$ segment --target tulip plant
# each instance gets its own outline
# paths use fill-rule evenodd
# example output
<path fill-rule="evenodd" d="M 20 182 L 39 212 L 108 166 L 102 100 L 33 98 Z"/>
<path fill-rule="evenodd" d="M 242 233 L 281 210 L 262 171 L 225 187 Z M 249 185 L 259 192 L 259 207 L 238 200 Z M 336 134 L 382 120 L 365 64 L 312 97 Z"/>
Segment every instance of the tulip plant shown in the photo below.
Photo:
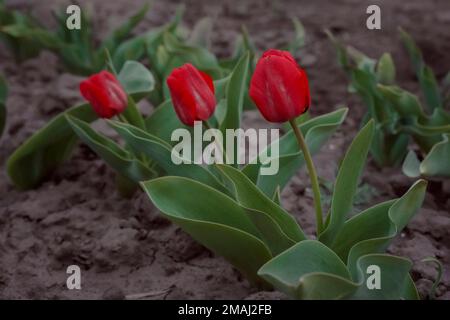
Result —
<path fill-rule="evenodd" d="M 374 141 L 371 148 L 372 154 L 378 165 L 398 165 L 403 161 L 403 172 L 410 177 L 427 176 L 450 176 L 450 167 L 447 162 L 450 157 L 450 114 L 445 108 L 450 101 L 449 97 L 450 73 L 445 77 L 441 89 L 431 68 L 425 63 L 421 52 L 410 35 L 404 31 L 400 30 L 401 39 L 408 53 L 419 82 L 428 110 L 424 110 L 420 101 L 415 95 L 395 85 L 395 66 L 391 56 L 387 53 L 383 54 L 377 62 L 352 47 L 345 47 L 329 34 L 338 51 L 339 63 L 351 79 L 350 90 L 359 94 L 362 98 L 368 109 L 364 122 L 371 118 L 376 121 L 376 129 Z M 410 137 L 417 144 L 423 157 L 422 163 L 412 149 L 408 154 L 408 145 Z"/>
<path fill-rule="evenodd" d="M 251 42 L 245 30 L 237 41 L 236 50 L 232 57 L 220 60 L 208 50 L 211 22 L 207 19 L 200 20 L 190 32 L 180 26 L 182 7 L 172 21 L 164 26 L 122 42 L 112 55 L 105 51 L 106 65 L 113 74 L 118 70 L 117 78 L 128 97 L 127 107 L 131 104 L 132 108 L 123 108 L 123 94 L 115 95 L 119 102 L 113 102 L 124 114 L 117 109 L 101 106 L 110 101 L 108 85 L 97 86 L 99 97 L 93 100 L 88 97 L 89 93 L 81 87 L 81 93 L 91 104 L 94 110 L 87 104 L 76 106 L 59 115 L 26 141 L 10 156 L 7 166 L 10 179 L 18 188 L 27 189 L 36 187 L 70 156 L 78 137 L 85 142 L 117 171 L 119 176 L 137 182 L 149 178 L 149 170 L 154 177 L 168 171 L 167 164 L 158 165 L 149 159 L 145 160 L 145 173 L 141 176 L 134 171 L 141 172 L 143 159 L 133 153 L 129 146 L 124 149 L 115 142 L 89 128 L 88 123 L 103 118 L 110 118 L 108 113 L 119 118 L 119 122 L 109 122 L 118 132 L 118 125 L 134 124 L 140 129 L 152 135 L 149 139 L 155 143 L 158 151 L 163 144 L 164 155 L 170 157 L 171 142 L 169 137 L 175 128 L 186 127 L 177 117 L 172 106 L 170 90 L 166 80 L 173 69 L 188 63 L 192 64 L 215 79 L 215 96 L 218 102 L 218 118 L 229 124 L 221 127 L 239 126 L 243 108 L 251 108 L 252 104 L 248 98 L 248 91 L 245 83 L 249 83 L 249 76 L 254 64 L 253 59 L 254 55 Z M 134 104 L 147 97 L 156 107 L 150 116 L 138 115 Z M 295 51 L 303 44 L 303 30 L 300 23 L 294 20 L 297 36 L 286 46 Z M 131 61 L 126 59 L 140 59 L 147 56 L 152 72 L 136 61 Z M 97 79 L 102 79 L 101 72 L 96 76 L 91 77 L 89 82 L 96 88 Z M 131 117 L 135 120 L 130 122 L 123 118 Z M 179 167 L 175 166 L 174 170 L 179 171 Z M 127 159 L 117 160 L 125 156 Z M 28 163 L 34 164 L 31 168 Z"/>
<path fill-rule="evenodd" d="M 2 76 L 0 74 L 0 138 L 2 134 L 5 126 L 6 118 L 6 105 L 7 91 L 7 87 L 6 82 Z"/>
<path fill-rule="evenodd" d="M 17 60 L 22 61 L 37 56 L 45 45 L 50 43 L 46 32 L 42 32 L 42 26 L 32 17 L 15 10 L 11 10 L 7 8 L 3 0 L 0 0 L 0 41 L 4 42 L 11 51 Z M 24 30 L 33 31 L 32 37 L 23 37 L 18 35 Z"/>
<path fill-rule="evenodd" d="M 265 119 L 272 122 L 291 122 L 292 130 L 273 143 L 282 146 L 282 166 L 279 174 L 272 176 L 260 176 L 258 165 L 248 165 L 241 168 L 225 164 L 213 165 L 215 175 L 226 188 L 217 188 L 207 181 L 193 177 L 171 175 L 154 179 L 141 183 L 142 187 L 159 210 L 169 219 L 180 226 L 199 242 L 225 258 L 257 285 L 276 288 L 295 298 L 305 299 L 340 298 L 417 299 L 418 295 L 413 282 L 409 275 L 411 264 L 408 260 L 382 253 L 420 207 L 424 198 L 426 181 L 418 180 L 401 198 L 388 201 L 367 209 L 349 219 L 353 200 L 374 133 L 374 120 L 369 121 L 353 141 L 343 160 L 335 183 L 331 207 L 327 215 L 323 216 L 316 173 L 309 149 L 317 151 L 320 147 L 316 144 L 330 134 L 343 119 L 345 108 L 324 116 L 317 117 L 298 125 L 293 120 L 309 108 L 310 102 L 307 76 L 287 51 L 269 50 L 260 59 L 251 80 L 250 95 Z M 304 161 L 307 165 L 313 190 L 317 223 L 316 240 L 308 237 L 293 217 L 280 204 L 280 190 Z M 191 76 L 171 79 L 186 88 L 185 95 L 177 97 L 178 87 L 174 86 L 173 102 L 188 112 L 197 111 L 206 105 L 205 93 L 195 92 L 200 87 L 201 75 L 197 74 L 196 79 L 190 85 L 186 83 Z M 371 291 L 366 285 L 366 268 L 372 265 L 379 266 L 383 271 L 382 289 Z M 143 152 L 148 146 L 127 133 L 125 139 Z M 202 85 L 205 91 L 209 90 L 207 80 Z M 182 118 L 187 116 L 178 111 Z M 201 201 L 196 197 L 202 195 Z"/>
<path fill-rule="evenodd" d="M 105 66 L 108 51 L 113 57 L 116 68 L 120 69 L 126 60 L 139 60 L 145 56 L 147 48 L 158 47 L 164 32 L 171 33 L 176 29 L 180 18 L 181 10 L 177 13 L 175 20 L 166 25 L 130 39 L 130 33 L 144 18 L 148 9 L 148 5 L 144 5 L 141 9 L 104 39 L 98 46 L 93 46 L 96 42 L 93 36 L 92 23 L 83 9 L 80 13 L 81 28 L 71 30 L 66 27 L 67 14 L 63 13 L 55 14 L 58 25 L 57 31 L 50 30 L 39 24 L 33 17 L 8 8 L 0 1 L 0 40 L 4 40 L 18 59 L 22 60 L 36 56 L 44 49 L 50 50 L 59 56 L 68 70 L 73 73 L 83 75 L 89 75 L 101 71 Z"/>
<path fill-rule="evenodd" d="M 317 172 L 312 157 L 345 120 L 347 109 L 343 108 L 306 120 L 302 118 L 311 106 L 310 92 L 307 75 L 291 54 L 303 45 L 303 27 L 295 20 L 296 38 L 283 50 L 268 49 L 257 61 L 245 28 L 233 57 L 219 59 L 208 50 L 208 31 L 211 21 L 201 20 L 188 35 L 179 25 L 179 15 L 169 25 L 120 43 L 123 37 L 142 16 L 138 14 L 127 24 L 126 31 L 114 35 L 118 40 L 113 46 L 105 45 L 104 62 L 100 57 L 103 53 L 92 51 L 84 34 L 78 44 L 88 56 L 97 55 L 85 67 L 66 57 L 77 72 L 90 74 L 80 85 L 80 93 L 87 102 L 61 113 L 21 145 L 8 159 L 7 168 L 11 181 L 22 190 L 36 187 L 70 155 L 78 139 L 86 144 L 117 172 L 119 192 L 130 194 L 139 185 L 163 215 L 178 225 L 203 245 L 225 258 L 257 286 L 277 289 L 294 298 L 305 299 L 337 298 L 416 299 L 418 295 L 409 273 L 411 261 L 383 253 L 391 241 L 406 225 L 420 207 L 424 198 L 426 182 L 420 179 L 400 198 L 381 203 L 350 217 L 356 191 L 370 147 L 378 139 L 378 118 L 367 121 L 350 146 L 339 168 L 329 210 L 323 205 Z M 223 135 L 229 129 L 240 129 L 243 111 L 255 106 L 267 121 L 285 125 L 286 133 L 270 143 L 257 157 L 256 161 L 241 165 L 236 160 L 236 139 L 232 147 L 214 139 L 223 160 L 216 164 L 174 163 L 172 132 L 181 128 L 193 133 L 198 122 L 205 130 L 216 129 Z M 282 207 L 281 191 L 305 163 L 313 195 L 316 235 L 307 235 L 294 217 Z M 377 266 L 382 270 L 380 290 L 370 290 L 366 284 L 368 267 Z M 97 120 L 104 121 L 117 132 L 120 142 L 94 130 L 90 123 Z M 138 101 L 149 98 L 155 107 L 148 116 L 139 112 Z M 265 175 L 264 170 L 275 157 L 280 165 L 278 171 L 271 175 Z M 152 73 L 137 60 L 147 56 Z M 17 39 L 22 39 L 17 31 Z"/>

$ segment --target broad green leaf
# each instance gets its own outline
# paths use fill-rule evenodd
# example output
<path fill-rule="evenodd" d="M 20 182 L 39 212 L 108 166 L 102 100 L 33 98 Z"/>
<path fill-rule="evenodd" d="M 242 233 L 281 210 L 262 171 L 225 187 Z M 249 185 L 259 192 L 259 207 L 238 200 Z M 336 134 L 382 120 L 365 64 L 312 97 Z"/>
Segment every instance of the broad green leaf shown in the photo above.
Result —
<path fill-rule="evenodd" d="M 387 247 L 395 236 L 398 235 L 420 208 L 424 199 L 427 183 L 425 180 L 418 180 L 402 197 L 394 201 L 389 208 L 382 204 L 367 210 L 351 219 L 346 223 L 338 237 L 338 240 L 343 240 L 346 244 L 340 245 L 336 240 L 335 245 L 339 253 L 345 257 L 348 251 L 347 265 L 353 278 L 356 279 L 357 275 L 357 267 L 358 259 L 364 255 L 383 252 Z M 366 229 L 367 235 L 360 233 Z M 386 208 L 389 210 L 381 210 Z"/>
<path fill-rule="evenodd" d="M 410 277 L 409 272 L 412 267 L 412 263 L 407 259 L 385 254 L 372 254 L 365 255 L 358 260 L 358 290 L 349 299 L 368 300 L 415 300 L 419 299 L 417 291 Z M 379 268 L 380 274 L 380 289 L 369 289 L 365 282 L 372 282 L 367 278 L 371 275 L 367 271 L 370 266 L 375 266 Z"/>
<path fill-rule="evenodd" d="M 2 76 L 0 74 L 0 139 L 3 132 L 5 126 L 6 118 L 6 106 L 7 90 L 7 86 L 6 82 Z"/>
<path fill-rule="evenodd" d="M 434 145 L 430 151 L 420 165 L 420 173 L 425 176 L 441 176 L 450 177 L 450 134 L 445 134 L 442 141 Z"/>
<path fill-rule="evenodd" d="M 356 280 L 353 282 L 345 265 L 333 251 L 318 241 L 312 240 L 306 240 L 297 244 L 271 260 L 261 267 L 257 273 L 270 283 L 277 289 L 296 299 L 376 299 L 380 300 L 397 299 L 418 299 L 418 295 L 414 285 L 408 273 L 412 266 L 411 262 L 405 259 L 388 255 L 377 254 L 365 255 L 358 260 L 358 271 Z M 366 272 L 370 266 L 379 266 L 381 275 L 381 288 L 374 290 L 368 289 L 366 282 L 371 282 L 368 277 L 372 274 Z"/>
<path fill-rule="evenodd" d="M 191 128 L 183 124 L 179 119 L 176 113 L 172 104 L 171 100 L 166 100 L 151 113 L 145 120 L 147 132 L 151 134 L 172 145 L 176 143 L 171 141 L 171 137 L 174 130 L 180 128 L 191 130 Z"/>
<path fill-rule="evenodd" d="M 370 120 L 361 130 L 355 138 L 349 148 L 341 164 L 340 169 L 334 187 L 334 192 L 332 198 L 329 223 L 326 228 L 319 236 L 319 240 L 328 245 L 332 245 L 338 233 L 344 224 L 346 217 L 351 211 L 353 203 L 353 199 L 358 185 L 360 176 L 363 170 L 368 152 L 371 144 L 374 131 L 374 121 Z"/>
<path fill-rule="evenodd" d="M 235 201 L 218 191 L 196 181 L 179 177 L 164 177 L 141 183 L 143 188 L 157 208 L 169 219 L 178 225 L 200 243 L 229 261 L 253 282 L 261 282 L 256 273 L 259 268 L 272 257 L 269 250 L 259 237 L 259 233 L 247 215 L 244 208 L 240 207 Z M 197 195 L 202 195 L 201 202 Z"/>
<path fill-rule="evenodd" d="M 116 171 L 122 175 L 135 182 L 147 180 L 155 176 L 155 173 L 150 168 L 146 166 L 144 162 L 131 153 L 126 150 L 112 140 L 98 133 L 87 123 L 70 115 L 66 115 L 66 119 L 69 123 L 73 130 L 84 143 L 86 144 L 106 162 L 110 166 Z"/>
<path fill-rule="evenodd" d="M 397 86 L 387 86 L 379 84 L 378 87 L 379 91 L 386 100 L 389 101 L 399 114 L 403 116 L 409 116 L 424 117 L 426 116 L 418 99 L 415 95 Z"/>
<path fill-rule="evenodd" d="M 274 258 L 261 267 L 257 273 L 277 289 L 296 299 L 304 299 L 333 298 L 329 295 L 346 295 L 355 290 L 355 285 L 351 285 L 349 273 L 345 265 L 342 261 L 334 252 L 318 241 L 314 240 L 305 240 L 300 242 Z M 338 278 L 334 283 L 335 286 L 330 286 L 330 281 L 324 281 L 320 279 L 316 279 L 311 286 L 311 279 L 307 283 L 307 290 L 303 287 L 308 276 L 320 274 L 333 279 Z"/>
<path fill-rule="evenodd" d="M 420 162 L 416 154 L 413 150 L 410 150 L 407 155 L 402 166 L 402 170 L 405 175 L 412 178 L 419 177 L 421 173 L 420 172 Z"/>
<path fill-rule="evenodd" d="M 149 94 L 154 88 L 155 82 L 154 78 L 152 74 L 145 66 L 138 62 L 134 61 L 127 61 L 123 66 L 118 75 L 118 79 L 124 88 L 127 93 L 134 96 L 138 100 Z"/>
<path fill-rule="evenodd" d="M 145 36 L 138 36 L 123 42 L 119 45 L 113 53 L 112 57 L 115 68 L 120 69 L 122 68 L 126 61 L 137 61 L 141 60 L 145 53 L 145 49 L 146 41 Z"/>
<path fill-rule="evenodd" d="M 275 203 L 257 188 L 257 186 L 251 182 L 251 180 L 240 171 L 228 165 L 217 165 L 222 174 L 231 181 L 232 192 L 236 200 L 241 206 L 263 212 L 270 216 L 290 240 L 297 242 L 307 238 L 293 217 L 281 207 Z"/>
<path fill-rule="evenodd" d="M 257 163 L 246 165 L 242 170 L 244 174 L 252 180 L 265 195 L 271 198 L 278 187 L 282 190 L 286 184 L 300 167 L 304 164 L 304 159 L 302 154 L 299 150 L 298 145 L 292 130 L 283 136 L 277 141 L 272 142 L 268 148 L 259 155 Z M 318 152 L 322 146 L 343 122 L 348 111 L 348 108 L 342 108 L 330 113 L 313 118 L 303 123 L 298 126 L 305 137 L 306 141 L 311 153 L 314 154 Z M 272 175 L 263 175 L 261 169 L 270 165 L 270 160 L 275 157 L 273 150 L 279 150 L 278 154 L 279 168 L 278 174 Z M 263 163 L 263 153 L 267 155 L 268 159 Z"/>
<path fill-rule="evenodd" d="M 270 214 L 266 210 L 262 211 L 245 207 L 245 210 L 247 214 L 260 233 L 260 237 L 270 251 L 273 256 L 277 255 L 281 253 L 287 249 L 293 246 L 296 242 L 289 238 Z"/>
<path fill-rule="evenodd" d="M 226 190 L 216 177 L 205 168 L 199 165 L 192 163 L 182 163 L 183 159 L 178 157 L 176 154 L 172 155 L 172 146 L 161 139 L 151 134 L 131 125 L 122 123 L 117 121 L 107 121 L 119 134 L 125 141 L 129 147 L 133 150 L 135 154 L 142 154 L 148 157 L 153 161 L 169 175 L 187 177 L 196 180 L 226 193 Z M 174 164 L 174 159 L 178 160 L 181 164 Z M 187 159 L 185 160 L 189 161 L 192 159 Z"/>
<path fill-rule="evenodd" d="M 277 205 L 282 206 L 281 195 L 281 191 L 279 185 L 276 189 L 272 198 L 272 202 L 273 200 Z"/>
<path fill-rule="evenodd" d="M 18 148 L 14 152 L 9 158 L 7 162 L 7 172 L 12 182 L 20 189 L 29 189 L 35 187 L 53 171 L 65 160 L 69 157 L 75 144 L 77 139 L 65 117 L 67 114 L 86 121 L 94 121 L 97 117 L 88 103 L 72 108 L 52 119 L 46 126 L 42 128 L 29 138 Z"/>
<path fill-rule="evenodd" d="M 332 247 L 333 251 L 345 261 L 347 261 L 349 250 L 355 245 L 362 241 L 369 239 L 378 238 L 382 235 L 385 235 L 389 233 L 392 222 L 389 217 L 388 213 L 395 200 L 391 200 L 376 205 L 359 213 L 347 221 L 345 223 L 341 230 L 337 235 L 335 243 Z"/>

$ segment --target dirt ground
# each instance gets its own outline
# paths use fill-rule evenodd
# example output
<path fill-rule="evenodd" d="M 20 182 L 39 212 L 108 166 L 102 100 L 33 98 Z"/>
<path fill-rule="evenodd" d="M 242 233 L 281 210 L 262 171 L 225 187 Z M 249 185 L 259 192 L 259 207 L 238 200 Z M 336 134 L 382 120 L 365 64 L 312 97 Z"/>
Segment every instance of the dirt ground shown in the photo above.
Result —
<path fill-rule="evenodd" d="M 80 79 L 65 72 L 55 56 L 47 52 L 20 65 L 15 64 L 9 53 L 0 46 L 0 73 L 4 74 L 9 84 L 7 129 L 0 141 L 0 299 L 66 299 L 135 298 L 162 299 L 248 299 L 287 298 L 277 292 L 257 292 L 226 262 L 193 241 L 189 236 L 160 216 L 143 193 L 137 193 L 132 200 L 123 199 L 116 193 L 113 172 L 85 146 L 80 146 L 69 160 L 38 189 L 25 192 L 17 191 L 9 182 L 5 172 L 5 163 L 9 154 L 37 129 L 45 124 L 51 117 L 80 100 L 77 88 Z M 450 68 L 450 2 L 444 0 L 376 1 L 382 9 L 382 30 L 370 31 L 365 28 L 366 7 L 374 1 L 345 0 L 341 1 L 265 1 L 253 0 L 219 1 L 197 0 L 186 2 L 185 23 L 190 26 L 201 17 L 212 16 L 216 22 L 213 37 L 213 51 L 222 56 L 228 55 L 242 24 L 246 25 L 259 50 L 278 46 L 293 34 L 290 16 L 299 17 L 307 30 L 307 46 L 297 57 L 309 74 L 313 101 L 311 112 L 316 115 L 332 111 L 340 104 L 348 105 L 350 111 L 344 124 L 316 157 L 319 175 L 327 179 L 334 177 L 338 161 L 357 130 L 364 108 L 359 98 L 346 93 L 346 78 L 337 66 L 334 49 L 322 31 L 328 27 L 341 39 L 376 57 L 387 51 L 391 52 L 397 64 L 399 82 L 411 90 L 418 88 L 397 35 L 397 27 L 402 26 L 414 36 L 423 50 L 427 60 L 441 78 Z M 425 202 L 420 212 L 390 247 L 389 252 L 408 257 L 414 261 L 413 277 L 422 295 L 427 293 L 435 276 L 435 267 L 419 262 L 423 257 L 436 256 L 447 267 L 437 293 L 438 299 L 450 299 L 450 182 L 430 182 Z M 359 199 L 358 208 L 364 208 L 380 201 L 400 196 L 414 181 L 403 176 L 399 169 L 379 169 L 369 162 L 363 181 L 373 196 Z M 313 234 L 312 197 L 306 174 L 302 169 L 282 194 L 283 205 L 296 217 L 308 234 Z M 138 8 L 145 1 L 80 1 L 80 4 L 94 6 L 96 27 L 99 37 Z M 150 11 L 136 33 L 169 21 L 177 5 L 177 1 L 154 0 Z M 43 21 L 50 21 L 50 11 L 61 6 L 62 1 L 36 1 L 31 6 L 25 1 L 8 1 L 28 8 Z M 65 269 L 73 263 L 82 266 L 82 290 L 67 290 Z M 258 112 L 245 114 L 245 126 L 267 126 Z"/>

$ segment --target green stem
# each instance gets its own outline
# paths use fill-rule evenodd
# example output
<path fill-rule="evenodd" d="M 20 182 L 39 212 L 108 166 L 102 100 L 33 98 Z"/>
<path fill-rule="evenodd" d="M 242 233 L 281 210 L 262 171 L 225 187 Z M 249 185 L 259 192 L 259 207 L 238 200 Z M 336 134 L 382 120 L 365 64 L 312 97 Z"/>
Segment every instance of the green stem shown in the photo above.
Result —
<path fill-rule="evenodd" d="M 302 133 L 299 129 L 294 119 L 290 119 L 289 122 L 297 139 L 300 148 L 303 153 L 307 168 L 310 177 L 314 198 L 314 203 L 317 225 L 317 236 L 323 231 L 323 223 L 321 203 L 321 198 L 319 184 L 317 175 L 311 155 Z"/>

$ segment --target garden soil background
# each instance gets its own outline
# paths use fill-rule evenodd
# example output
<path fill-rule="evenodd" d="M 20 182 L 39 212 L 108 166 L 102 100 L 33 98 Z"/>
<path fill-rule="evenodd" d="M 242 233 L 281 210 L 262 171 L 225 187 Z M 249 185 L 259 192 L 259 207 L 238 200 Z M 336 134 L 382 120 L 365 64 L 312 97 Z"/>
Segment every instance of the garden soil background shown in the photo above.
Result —
<path fill-rule="evenodd" d="M 6 76 L 9 86 L 7 129 L 0 141 L 0 299 L 89 299 L 112 298 L 177 299 L 204 299 L 287 298 L 277 292 L 258 292 L 229 264 L 192 240 L 188 235 L 162 217 L 143 193 L 138 191 L 132 199 L 123 199 L 116 192 L 113 171 L 83 144 L 78 147 L 71 158 L 37 189 L 24 192 L 15 189 L 9 181 L 5 171 L 6 158 L 28 137 L 55 115 L 81 100 L 78 91 L 79 78 L 64 71 L 56 56 L 47 52 L 20 65 L 16 64 L 9 52 L 0 46 L 0 72 Z M 342 40 L 377 58 L 385 51 L 391 52 L 396 63 L 399 84 L 418 93 L 417 82 L 398 38 L 397 27 L 402 25 L 417 41 L 440 80 L 450 68 L 450 2 L 445 0 L 376 1 L 382 11 L 382 30 L 370 31 L 365 28 L 366 7 L 374 1 L 265 1 L 249 0 L 223 1 L 197 0 L 186 2 L 185 25 L 191 26 L 202 17 L 211 16 L 215 23 L 212 48 L 220 57 L 229 55 L 242 25 L 246 25 L 258 50 L 280 46 L 294 35 L 290 16 L 301 18 L 307 33 L 306 46 L 296 56 L 309 74 L 312 99 L 311 114 L 317 115 L 329 112 L 343 104 L 349 107 L 348 117 L 343 125 L 316 157 L 319 175 L 329 181 L 335 176 L 338 162 L 357 131 L 365 108 L 359 98 L 347 93 L 347 80 L 337 65 L 334 48 L 322 31 L 328 27 Z M 427 294 L 436 275 L 435 266 L 419 262 L 423 258 L 435 255 L 447 268 L 437 291 L 437 299 L 450 299 L 450 182 L 431 181 L 423 208 L 388 249 L 390 253 L 410 258 L 414 263 L 412 275 L 423 297 Z M 378 169 L 370 160 L 365 171 L 356 207 L 361 210 L 375 203 L 402 195 L 414 181 L 402 175 L 400 169 Z M 291 212 L 309 234 L 314 232 L 312 197 L 306 173 L 303 168 L 291 181 L 282 194 L 283 206 Z M 100 39 L 110 30 L 136 11 L 145 1 L 80 1 L 83 8 L 90 8 L 94 14 L 96 36 Z M 137 29 L 137 33 L 168 22 L 178 5 L 176 1 L 154 0 L 147 17 Z M 33 12 L 41 22 L 52 26 L 51 10 L 66 9 L 63 1 L 7 1 L 11 5 Z M 82 268 L 82 290 L 68 290 L 66 286 L 66 267 L 75 263 Z M 245 127 L 265 127 L 269 126 L 256 110 L 245 114 Z M 144 103 L 140 106 L 149 113 L 152 106 Z"/>

